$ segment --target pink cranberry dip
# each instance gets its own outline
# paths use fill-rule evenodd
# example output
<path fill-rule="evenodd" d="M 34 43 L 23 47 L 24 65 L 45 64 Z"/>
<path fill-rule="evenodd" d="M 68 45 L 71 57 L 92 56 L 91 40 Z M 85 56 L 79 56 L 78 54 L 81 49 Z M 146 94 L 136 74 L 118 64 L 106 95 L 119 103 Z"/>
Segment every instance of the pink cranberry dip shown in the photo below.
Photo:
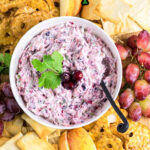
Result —
<path fill-rule="evenodd" d="M 100 86 L 101 79 L 105 81 L 104 82 L 112 95 L 116 87 L 117 79 L 117 72 L 116 74 L 117 67 L 116 60 L 107 46 L 101 39 L 101 38 L 95 35 L 90 28 L 86 28 L 77 24 L 73 22 L 67 22 L 52 27 L 43 31 L 39 34 L 34 37 L 26 47 L 23 52 L 20 58 L 18 68 L 16 75 L 16 82 L 18 90 L 23 99 L 25 103 L 27 108 L 36 115 L 40 116 L 44 118 L 50 122 L 57 125 L 66 126 L 83 123 L 97 114 L 102 108 L 107 100 L 105 95 Z M 77 84 L 76 88 L 69 90 L 63 87 L 62 84 L 54 90 L 50 89 L 40 88 L 38 86 L 38 78 L 41 74 L 33 68 L 32 63 L 31 63 L 33 59 L 38 59 L 42 61 L 43 55 L 51 55 L 54 51 L 58 51 L 64 58 L 63 65 L 63 72 L 70 72 L 70 70 L 78 70 L 82 71 L 83 77 Z"/>

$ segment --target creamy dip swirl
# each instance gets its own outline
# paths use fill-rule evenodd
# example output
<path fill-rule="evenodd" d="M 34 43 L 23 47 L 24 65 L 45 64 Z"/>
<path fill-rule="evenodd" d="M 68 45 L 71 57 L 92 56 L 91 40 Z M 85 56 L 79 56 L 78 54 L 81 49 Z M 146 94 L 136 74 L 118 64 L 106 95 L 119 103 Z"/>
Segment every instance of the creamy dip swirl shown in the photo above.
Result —
<path fill-rule="evenodd" d="M 16 75 L 16 82 L 18 90 L 24 101 L 28 109 L 35 114 L 44 118 L 50 122 L 57 125 L 66 126 L 82 123 L 89 119 L 95 115 L 99 112 L 107 100 L 100 86 L 101 79 L 103 79 L 112 95 L 116 86 L 117 79 L 116 68 L 116 59 L 114 58 L 106 44 L 97 36 L 92 32 L 90 28 L 85 28 L 73 22 L 67 22 L 52 27 L 43 31 L 39 34 L 33 38 L 24 50 L 20 58 L 18 68 Z M 73 90 L 67 90 L 61 85 L 54 90 L 50 89 L 40 88 L 38 86 L 38 80 L 40 73 L 35 70 L 32 65 L 31 61 L 34 59 L 38 59 L 42 61 L 43 55 L 51 55 L 54 51 L 58 51 L 64 57 L 63 66 L 63 71 L 68 72 L 75 70 L 80 70 L 83 74 L 82 81 L 78 82 L 78 86 Z"/>

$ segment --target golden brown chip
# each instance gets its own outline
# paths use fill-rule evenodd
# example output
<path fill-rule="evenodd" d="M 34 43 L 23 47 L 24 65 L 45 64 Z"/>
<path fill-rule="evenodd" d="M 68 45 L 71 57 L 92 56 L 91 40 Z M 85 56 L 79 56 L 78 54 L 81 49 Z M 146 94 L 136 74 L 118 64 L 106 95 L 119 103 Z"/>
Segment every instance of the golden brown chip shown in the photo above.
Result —
<path fill-rule="evenodd" d="M 0 137 L 0 146 L 1 146 L 7 142 L 10 138 L 6 137 Z"/>
<path fill-rule="evenodd" d="M 45 1 L 43 0 L 35 0 L 37 1 L 33 0 L 15 0 L 11 1 L 11 0 L 8 2 L 6 2 L 2 4 L 0 2 L 0 12 L 4 13 L 11 9 L 16 8 L 20 8 L 25 6 L 29 6 L 35 9 L 37 9 L 37 11 L 42 10 L 47 11 L 45 12 L 49 13 L 49 9 Z"/>
<path fill-rule="evenodd" d="M 20 132 L 21 132 L 22 127 L 23 125 L 23 121 L 20 116 L 16 116 L 12 121 L 6 122 L 5 123 L 5 127 L 8 132 L 13 136 Z"/>
<path fill-rule="evenodd" d="M 40 137 L 45 139 L 52 133 L 56 130 L 56 129 L 44 126 L 38 123 L 30 118 L 25 114 L 22 115 L 22 119 L 24 119 L 35 131 L 39 136 Z"/>
<path fill-rule="evenodd" d="M 23 7 L 22 7 L 18 9 L 17 10 L 14 15 L 15 16 L 22 14 L 30 14 L 36 11 L 37 10 L 29 6 L 25 6 Z"/>
<path fill-rule="evenodd" d="M 55 130 L 52 134 L 51 133 L 48 137 L 48 138 L 52 138 L 60 136 L 61 132 L 60 134 L 60 129 Z"/>
<path fill-rule="evenodd" d="M 11 20 L 8 18 L 5 19 L 4 18 L 0 25 L 0 45 L 8 45 L 13 44 L 15 39 L 14 38 L 10 29 L 9 26 Z"/>
<path fill-rule="evenodd" d="M 125 150 L 123 148 L 123 144 L 121 140 L 122 139 L 120 139 L 111 133 L 103 133 L 105 134 L 101 134 L 97 142 L 96 141 L 96 146 L 97 150 L 111 150 L 109 149 L 116 150 Z"/>
<path fill-rule="evenodd" d="M 90 124 L 83 127 L 85 130 L 90 131 L 94 126 L 96 122 L 94 122 Z"/>
<path fill-rule="evenodd" d="M 39 138 L 34 132 L 29 132 L 31 133 L 28 133 L 20 139 L 17 141 L 17 146 L 22 150 L 55 150 L 53 146 L 51 144 L 44 140 Z"/>
<path fill-rule="evenodd" d="M 149 150 L 150 148 L 150 130 L 145 126 L 137 122 L 133 122 L 133 121 L 128 119 L 129 125 L 129 130 L 128 128 L 127 132 L 123 133 L 119 133 L 117 130 L 117 125 L 119 125 L 115 123 L 110 125 L 110 130 L 111 128 L 112 133 L 121 139 L 122 139 L 122 140 L 124 144 L 126 149 L 129 150 L 140 150 L 138 149 L 145 150 Z"/>
<path fill-rule="evenodd" d="M 18 36 L 20 37 L 33 26 L 36 24 L 37 24 L 42 21 L 49 18 L 50 16 L 49 14 L 44 11 L 37 11 L 39 12 L 35 12 L 31 14 L 21 14 L 13 18 L 12 22 L 11 23 L 10 27 L 14 36 L 18 37 Z"/>

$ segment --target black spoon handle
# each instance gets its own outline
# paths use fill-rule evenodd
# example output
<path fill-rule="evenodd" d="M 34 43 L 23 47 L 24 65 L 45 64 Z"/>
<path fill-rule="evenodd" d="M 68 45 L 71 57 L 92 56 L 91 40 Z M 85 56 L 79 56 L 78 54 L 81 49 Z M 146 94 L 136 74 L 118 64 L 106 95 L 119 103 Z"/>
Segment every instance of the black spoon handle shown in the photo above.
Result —
<path fill-rule="evenodd" d="M 127 120 L 120 110 L 115 103 L 113 99 L 106 86 L 104 82 L 105 81 L 101 81 L 101 83 L 100 84 L 107 98 L 116 112 L 119 116 L 123 122 L 124 123 L 120 123 L 117 128 L 118 132 L 119 132 L 123 133 L 127 131 L 129 127 L 129 124 Z"/>

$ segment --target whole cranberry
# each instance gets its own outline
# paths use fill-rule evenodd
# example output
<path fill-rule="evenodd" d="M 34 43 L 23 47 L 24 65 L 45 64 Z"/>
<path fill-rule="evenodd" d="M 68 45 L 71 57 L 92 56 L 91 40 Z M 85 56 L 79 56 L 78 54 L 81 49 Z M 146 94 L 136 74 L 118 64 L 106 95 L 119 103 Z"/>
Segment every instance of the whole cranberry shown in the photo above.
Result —
<path fill-rule="evenodd" d="M 72 81 L 68 81 L 70 82 L 62 82 L 62 86 L 66 89 L 71 90 L 75 88 L 76 86 L 76 82 Z"/>
<path fill-rule="evenodd" d="M 83 73 L 80 71 L 75 71 L 73 75 L 73 79 L 76 81 L 80 81 L 83 77 Z"/>
<path fill-rule="evenodd" d="M 69 73 L 65 72 L 61 75 L 62 82 L 66 82 L 70 81 L 70 77 L 71 78 Z"/>

